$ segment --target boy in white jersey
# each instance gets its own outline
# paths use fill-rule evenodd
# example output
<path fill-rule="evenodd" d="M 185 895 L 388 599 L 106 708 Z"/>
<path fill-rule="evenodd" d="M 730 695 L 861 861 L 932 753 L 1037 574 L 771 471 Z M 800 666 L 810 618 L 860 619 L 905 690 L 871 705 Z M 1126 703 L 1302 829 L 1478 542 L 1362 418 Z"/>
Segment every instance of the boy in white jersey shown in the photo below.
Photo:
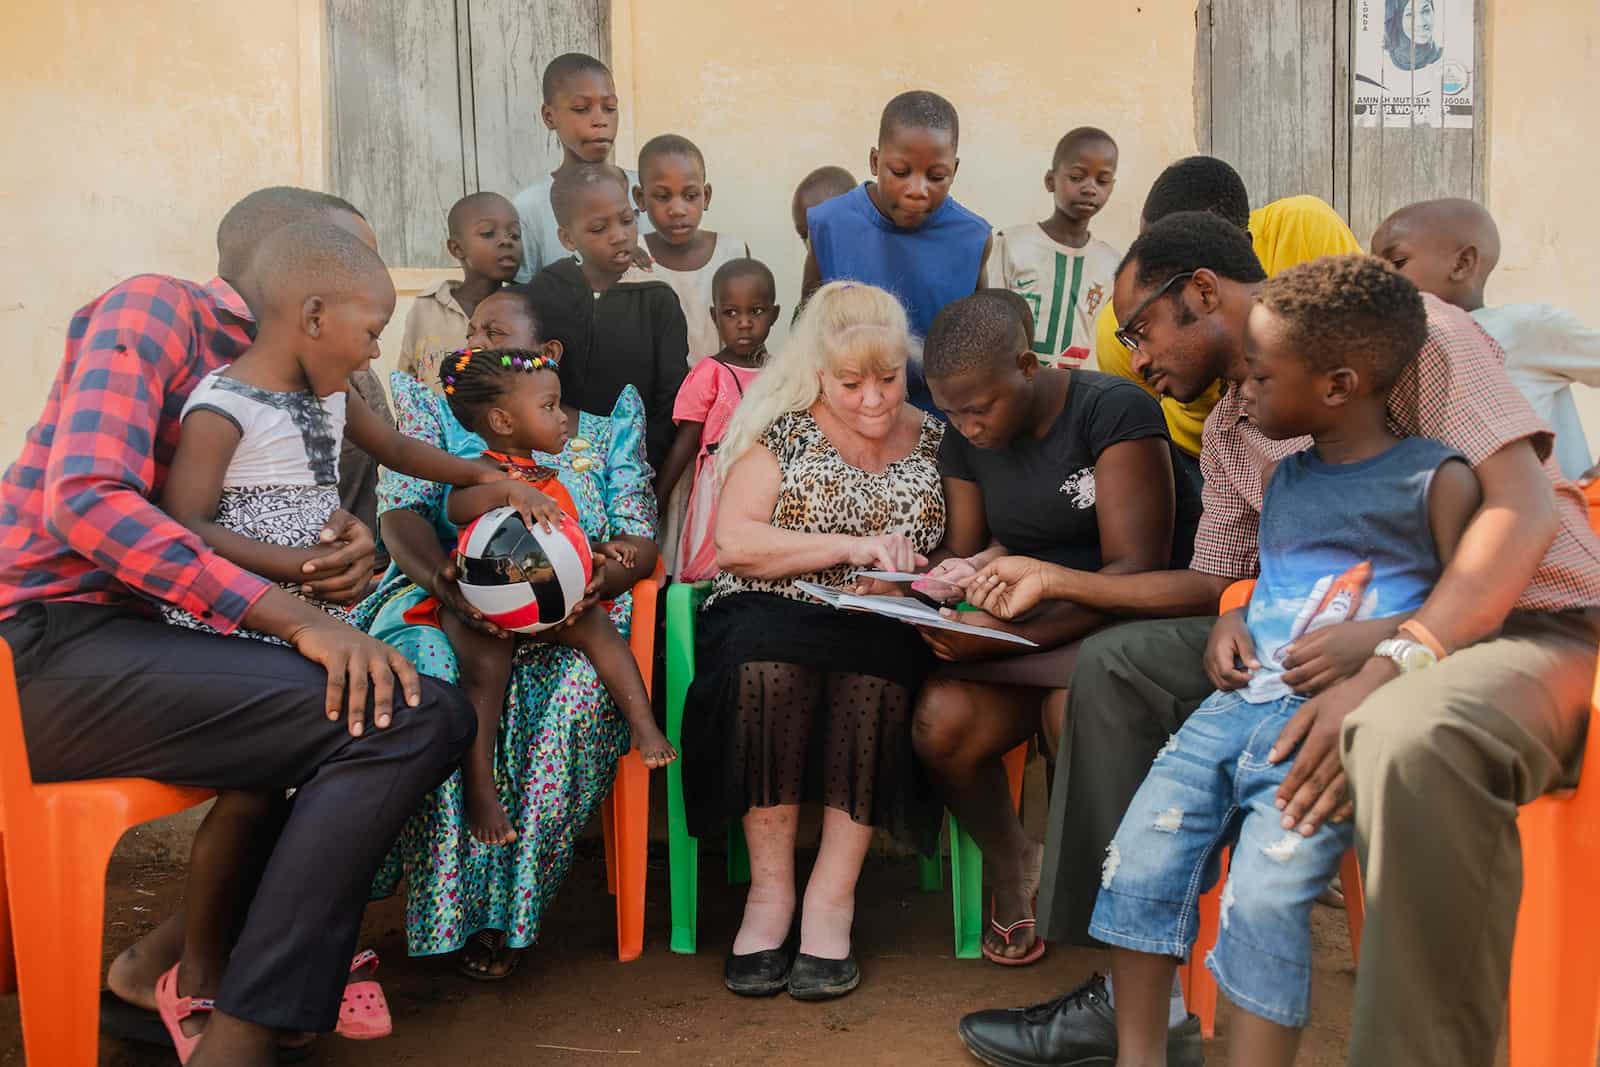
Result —
<path fill-rule="evenodd" d="M 1070 368 L 1092 366 L 1093 326 L 1098 309 L 1108 301 L 1121 252 L 1105 242 L 1092 237 L 1088 224 L 1107 203 L 1115 184 L 1119 153 L 1113 138 L 1098 128 L 1082 127 L 1071 130 L 1058 142 L 1044 185 L 1054 198 L 1054 210 L 1047 220 L 1010 225 L 997 234 L 995 259 L 1001 272 L 1000 285 L 1022 296 L 1031 306 L 1036 324 L 1032 348 L 1042 366 Z"/>

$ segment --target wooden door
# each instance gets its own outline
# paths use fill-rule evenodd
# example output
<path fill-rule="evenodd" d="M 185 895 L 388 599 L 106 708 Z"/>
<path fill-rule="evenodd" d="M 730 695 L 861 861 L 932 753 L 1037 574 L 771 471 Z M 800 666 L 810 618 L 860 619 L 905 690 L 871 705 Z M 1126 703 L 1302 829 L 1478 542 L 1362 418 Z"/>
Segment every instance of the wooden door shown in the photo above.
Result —
<path fill-rule="evenodd" d="M 1419 200 L 1452 195 L 1484 200 L 1486 117 L 1480 102 L 1472 129 L 1356 125 L 1352 116 L 1352 53 L 1358 0 L 1200 0 L 1197 10 L 1196 112 L 1199 149 L 1229 161 L 1243 176 L 1253 208 L 1289 195 L 1309 193 L 1326 199 L 1346 218 L 1359 241 L 1366 245 L 1376 225 L 1393 210 Z M 1485 0 L 1475 0 L 1475 97 L 1482 102 Z"/>
<path fill-rule="evenodd" d="M 445 219 L 451 204 L 468 193 L 488 188 L 510 196 L 559 163 L 560 148 L 539 121 L 543 67 L 558 54 L 574 50 L 609 59 L 609 2 L 601 0 L 327 0 L 331 100 L 329 188 L 353 202 L 372 222 L 384 260 L 394 267 L 441 267 L 453 265 L 445 249 Z"/>

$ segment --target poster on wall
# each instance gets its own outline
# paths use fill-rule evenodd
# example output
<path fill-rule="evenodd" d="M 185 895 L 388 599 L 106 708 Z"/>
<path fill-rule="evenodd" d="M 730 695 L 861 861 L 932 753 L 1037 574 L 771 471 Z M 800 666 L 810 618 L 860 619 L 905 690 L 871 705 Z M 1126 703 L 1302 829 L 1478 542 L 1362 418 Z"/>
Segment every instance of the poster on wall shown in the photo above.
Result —
<path fill-rule="evenodd" d="M 1354 0 L 1355 28 L 1354 118 L 1356 126 L 1403 128 L 1415 126 L 1469 129 L 1473 126 L 1475 45 L 1474 0 Z"/>

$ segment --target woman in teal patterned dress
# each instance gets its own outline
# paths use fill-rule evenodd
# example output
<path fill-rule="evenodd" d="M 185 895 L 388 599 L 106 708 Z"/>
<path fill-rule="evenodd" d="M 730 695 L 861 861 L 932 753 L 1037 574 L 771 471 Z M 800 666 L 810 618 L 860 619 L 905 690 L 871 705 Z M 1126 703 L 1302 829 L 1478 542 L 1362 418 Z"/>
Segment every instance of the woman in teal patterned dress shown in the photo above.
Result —
<path fill-rule="evenodd" d="M 536 941 L 544 912 L 569 870 L 574 841 L 609 791 L 618 760 L 628 748 L 629 731 L 588 661 L 571 648 L 525 636 L 520 642 L 495 749 L 495 782 L 518 839 L 506 846 L 485 846 L 468 834 L 459 771 L 439 788 L 408 823 L 375 883 L 374 896 L 390 896 L 405 877 L 408 952 L 415 957 L 465 950 L 461 967 L 470 977 L 500 978 L 514 970 L 520 951 Z M 358 624 L 402 651 L 422 673 L 453 683 L 459 678 L 453 650 L 439 629 L 407 622 L 402 615 L 432 592 L 445 606 L 462 605 L 448 554 L 457 533 L 445 518 L 446 488 L 384 470 L 379 488 L 380 530 L 394 561 L 376 592 L 358 608 Z M 590 449 L 539 459 L 558 470 L 577 507 L 579 522 L 593 541 L 623 537 L 640 542 L 639 562 L 629 571 L 608 565 L 595 596 L 615 600 L 611 616 L 626 637 L 633 583 L 654 569 L 656 504 L 644 455 L 644 408 L 638 393 L 627 387 L 609 416 L 567 412 Z M 455 421 L 443 399 L 409 377 L 395 373 L 391 380 L 400 431 L 461 456 L 478 456 L 485 444 Z"/>

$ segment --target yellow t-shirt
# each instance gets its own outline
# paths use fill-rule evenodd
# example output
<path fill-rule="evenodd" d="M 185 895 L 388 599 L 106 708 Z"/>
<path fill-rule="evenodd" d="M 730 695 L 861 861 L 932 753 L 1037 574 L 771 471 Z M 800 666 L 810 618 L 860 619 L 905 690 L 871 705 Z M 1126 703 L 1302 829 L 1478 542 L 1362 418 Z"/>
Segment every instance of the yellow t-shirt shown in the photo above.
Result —
<path fill-rule="evenodd" d="M 1269 276 L 1318 257 L 1362 252 L 1361 247 L 1344 221 L 1329 205 L 1315 196 L 1303 195 L 1277 200 L 1251 213 L 1249 229 L 1258 259 Z M 1196 400 L 1183 404 L 1167 396 L 1159 398 L 1173 442 L 1187 454 L 1199 456 L 1203 423 L 1221 395 L 1222 383 L 1216 383 Z M 1118 324 L 1110 301 L 1105 302 L 1096 320 L 1094 356 L 1102 372 L 1122 376 L 1149 390 L 1148 385 L 1132 370 L 1129 352 L 1114 338 Z"/>

